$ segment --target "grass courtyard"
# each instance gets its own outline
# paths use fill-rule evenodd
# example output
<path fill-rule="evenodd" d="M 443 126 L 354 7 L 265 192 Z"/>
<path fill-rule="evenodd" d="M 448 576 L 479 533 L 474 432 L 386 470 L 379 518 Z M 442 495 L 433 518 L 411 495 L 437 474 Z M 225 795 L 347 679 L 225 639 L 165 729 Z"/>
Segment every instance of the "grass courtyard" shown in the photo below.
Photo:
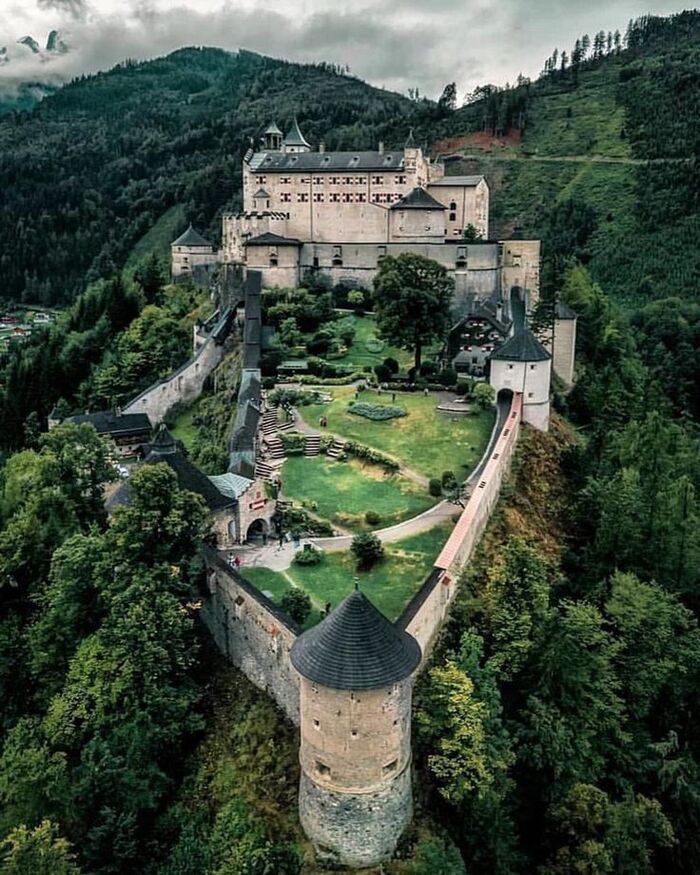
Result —
<path fill-rule="evenodd" d="M 362 317 L 352 316 L 355 333 L 353 340 L 346 353 L 340 357 L 333 357 L 333 363 L 353 366 L 357 371 L 361 370 L 366 366 L 372 367 L 383 362 L 388 357 L 395 358 L 399 363 L 401 369 L 405 370 L 412 365 L 413 358 L 411 353 L 389 345 L 377 339 L 377 335 L 375 318 L 369 315 Z M 382 348 L 374 351 L 378 346 Z"/>
<path fill-rule="evenodd" d="M 321 415 L 328 417 L 328 430 L 391 455 L 408 467 L 427 477 L 440 477 L 443 471 L 452 470 L 458 478 L 463 478 L 475 467 L 487 444 L 494 423 L 495 411 L 477 411 L 467 416 L 450 416 L 437 412 L 437 398 L 420 394 L 398 394 L 392 403 L 390 391 L 378 395 L 373 391 L 367 390 L 360 395 L 361 400 L 378 404 L 396 404 L 407 410 L 408 416 L 384 421 L 373 421 L 347 412 L 347 403 L 354 398 L 354 387 L 332 387 L 333 402 L 302 407 L 298 410 L 309 425 L 316 426 Z"/>
<path fill-rule="evenodd" d="M 332 523 L 355 532 L 387 527 L 419 514 L 434 504 L 436 500 L 429 496 L 425 488 L 402 476 L 387 474 L 383 468 L 351 458 L 346 461 L 337 461 L 324 456 L 313 457 L 291 456 L 283 466 L 282 475 L 284 496 L 301 503 Z M 370 509 L 380 516 L 380 524 L 371 526 L 365 522 L 365 514 Z"/>
<path fill-rule="evenodd" d="M 349 551 L 325 554 L 322 562 L 316 566 L 292 566 L 282 573 L 256 567 L 242 568 L 243 576 L 278 603 L 290 586 L 296 586 L 309 594 L 312 601 L 313 609 L 306 623 L 306 628 L 320 621 L 320 612 L 328 600 L 334 608 L 351 592 L 357 582 L 360 588 L 378 609 L 391 621 L 395 621 L 426 578 L 439 551 L 445 542 L 452 528 L 451 524 L 445 523 L 418 535 L 385 546 L 386 556 L 382 562 L 368 572 L 357 572 L 354 558 Z"/>

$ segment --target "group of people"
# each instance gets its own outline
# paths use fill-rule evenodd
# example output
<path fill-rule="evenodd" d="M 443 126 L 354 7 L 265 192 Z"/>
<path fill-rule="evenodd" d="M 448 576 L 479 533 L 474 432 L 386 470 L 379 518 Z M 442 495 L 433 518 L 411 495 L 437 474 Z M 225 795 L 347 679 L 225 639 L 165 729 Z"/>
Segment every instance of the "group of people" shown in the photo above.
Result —
<path fill-rule="evenodd" d="M 322 428 L 326 428 L 328 424 L 328 420 L 326 416 L 324 415 L 323 415 L 319 417 L 319 426 Z"/>

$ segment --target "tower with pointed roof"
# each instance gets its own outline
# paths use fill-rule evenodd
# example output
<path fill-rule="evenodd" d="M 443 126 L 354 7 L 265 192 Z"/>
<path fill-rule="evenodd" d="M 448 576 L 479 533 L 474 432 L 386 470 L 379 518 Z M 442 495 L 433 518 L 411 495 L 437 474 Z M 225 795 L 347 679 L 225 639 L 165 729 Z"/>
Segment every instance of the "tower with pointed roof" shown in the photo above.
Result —
<path fill-rule="evenodd" d="M 551 356 L 530 328 L 524 328 L 516 332 L 490 355 L 490 374 L 489 381 L 498 394 L 503 389 L 522 394 L 522 420 L 542 431 L 548 431 L 550 411 Z"/>
<path fill-rule="evenodd" d="M 413 637 L 387 620 L 357 589 L 318 625 L 301 635 L 291 648 L 291 661 L 300 676 L 301 771 L 299 805 L 301 823 L 323 862 L 359 868 L 374 865 L 390 858 L 412 815 L 411 768 L 411 710 L 412 676 L 421 659 L 421 648 Z"/>
<path fill-rule="evenodd" d="M 181 277 L 191 277 L 197 268 L 202 265 L 213 265 L 216 259 L 213 245 L 194 229 L 193 225 L 190 223 L 186 231 L 175 239 L 171 244 L 171 272 L 174 279 Z"/>
<path fill-rule="evenodd" d="M 306 153 L 311 151 L 311 146 L 304 137 L 300 130 L 297 118 L 294 117 L 292 124 L 282 143 L 282 150 L 285 154 Z"/>
<path fill-rule="evenodd" d="M 281 149 L 283 136 L 282 132 L 273 120 L 267 127 L 263 135 L 263 148 L 267 151 L 280 151 Z"/>

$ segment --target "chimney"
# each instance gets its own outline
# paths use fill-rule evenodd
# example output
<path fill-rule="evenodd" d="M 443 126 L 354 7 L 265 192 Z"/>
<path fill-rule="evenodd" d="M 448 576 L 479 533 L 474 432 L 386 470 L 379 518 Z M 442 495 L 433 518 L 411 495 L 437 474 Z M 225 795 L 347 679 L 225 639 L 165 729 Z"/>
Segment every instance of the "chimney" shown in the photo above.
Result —
<path fill-rule="evenodd" d="M 384 143 L 383 141 L 379 141 L 378 146 L 378 150 L 379 154 L 383 154 L 384 152 Z"/>
<path fill-rule="evenodd" d="M 325 153 L 325 142 L 321 141 L 318 148 L 319 153 Z"/>

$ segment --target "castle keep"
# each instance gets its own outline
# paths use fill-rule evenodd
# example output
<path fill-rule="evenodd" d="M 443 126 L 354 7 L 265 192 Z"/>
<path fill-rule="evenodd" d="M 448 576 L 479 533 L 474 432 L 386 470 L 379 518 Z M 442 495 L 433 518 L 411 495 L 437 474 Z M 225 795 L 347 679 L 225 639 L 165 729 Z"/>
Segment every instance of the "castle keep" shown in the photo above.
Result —
<path fill-rule="evenodd" d="M 264 287 L 299 287 L 309 271 L 327 276 L 331 281 L 369 289 L 383 257 L 409 252 L 423 255 L 441 263 L 455 280 L 455 311 L 467 311 L 474 299 L 507 298 L 514 286 L 531 307 L 539 295 L 540 243 L 536 240 L 513 239 L 499 242 L 489 240 L 489 186 L 484 176 L 446 176 L 444 164 L 430 160 L 410 136 L 402 151 L 385 150 L 381 142 L 375 151 L 327 152 L 322 144 L 314 151 L 295 122 L 285 137 L 273 123 L 267 129 L 257 150 L 250 149 L 243 159 L 243 211 L 223 216 L 221 249 L 218 253 L 198 234 L 190 229 L 173 243 L 173 277 L 206 274 L 213 261 L 244 266 L 261 272 Z"/>

